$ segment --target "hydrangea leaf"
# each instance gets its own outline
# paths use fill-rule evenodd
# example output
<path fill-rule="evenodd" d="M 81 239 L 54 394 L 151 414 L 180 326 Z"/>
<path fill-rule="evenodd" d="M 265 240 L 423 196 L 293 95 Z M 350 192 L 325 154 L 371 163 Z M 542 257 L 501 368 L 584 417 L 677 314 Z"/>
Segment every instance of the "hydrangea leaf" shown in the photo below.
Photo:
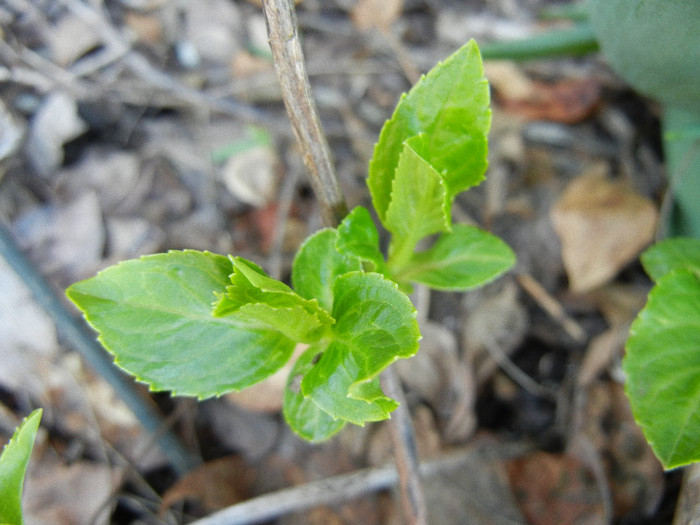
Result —
<path fill-rule="evenodd" d="M 301 383 L 302 392 L 333 418 L 340 418 L 362 426 L 367 421 L 385 420 L 397 405 L 395 401 L 383 395 L 376 380 L 379 373 L 397 359 L 411 357 L 417 350 L 420 337 L 415 310 L 407 296 L 399 291 L 396 284 L 375 273 L 351 272 L 337 278 L 334 285 L 334 302 L 332 315 L 336 320 L 333 330 L 333 338 L 310 371 L 306 373 Z"/>
<path fill-rule="evenodd" d="M 411 256 L 418 241 L 424 237 L 438 232 L 449 231 L 451 226 L 450 209 L 451 201 L 448 200 L 446 184 L 442 176 L 422 157 L 412 147 L 413 140 L 408 140 L 404 144 L 399 160 L 392 186 L 391 200 L 386 213 L 385 226 L 393 234 L 389 256 L 389 264 L 402 262 Z"/>
<path fill-rule="evenodd" d="M 100 343 L 113 354 L 118 365 L 155 390 L 170 390 L 174 393 L 205 398 L 248 387 L 276 372 L 291 356 L 296 342 L 278 332 L 257 326 L 231 315 L 217 317 L 212 314 L 212 301 L 226 293 L 234 267 L 227 257 L 206 252 L 186 250 L 153 255 L 123 262 L 102 271 L 96 276 L 72 285 L 67 291 L 68 297 L 83 311 L 88 322 L 98 331 Z"/>
<path fill-rule="evenodd" d="M 225 294 L 220 295 L 213 309 L 214 316 L 233 316 L 254 326 L 272 329 L 295 341 L 309 343 L 317 340 L 322 336 L 324 329 L 333 323 L 333 319 L 319 305 L 316 299 L 308 300 L 303 298 L 286 285 L 266 275 L 263 270 L 253 263 L 242 258 L 231 258 L 234 270 L 231 280 L 231 285 L 227 287 Z"/>
<path fill-rule="evenodd" d="M 20 525 L 24 523 L 22 511 L 22 498 L 24 479 L 42 414 L 42 409 L 37 409 L 28 416 L 17 429 L 11 439 L 3 449 L 0 459 L 0 524 Z"/>
<path fill-rule="evenodd" d="M 684 238 L 677 237 L 660 241 L 645 251 L 641 256 L 641 260 L 645 270 L 652 280 L 657 281 L 663 276 L 672 271 L 681 269 L 685 269 L 700 273 L 700 239 Z"/>
<path fill-rule="evenodd" d="M 374 206 L 382 223 L 386 224 L 386 217 L 391 199 L 392 186 L 400 156 L 406 140 L 422 134 L 423 139 L 412 147 L 444 178 L 450 198 L 483 180 L 487 164 L 487 136 L 490 125 L 489 91 L 477 45 L 471 40 L 447 59 L 435 67 L 412 88 L 409 93 L 402 96 L 391 118 L 384 125 L 370 162 L 368 183 Z"/>
<path fill-rule="evenodd" d="M 631 404 L 635 419 L 642 428 L 646 438 L 665 468 L 669 469 L 700 461 L 700 352 L 700 276 L 688 270 L 675 270 L 659 278 L 649 295 L 647 303 L 631 326 L 623 367 L 626 374 L 626 392 Z"/>
<path fill-rule="evenodd" d="M 430 249 L 414 254 L 409 264 L 403 268 L 397 279 L 419 282 L 439 290 L 467 290 L 484 284 L 494 279 L 512 267 L 515 262 L 515 255 L 508 245 L 496 236 L 473 226 L 456 224 L 451 232 L 442 234 Z"/>
<path fill-rule="evenodd" d="M 341 253 L 336 247 L 338 236 L 337 230 L 328 228 L 320 231 L 308 238 L 301 246 L 294 260 L 292 271 L 292 282 L 295 290 L 300 296 L 310 300 L 316 298 L 322 308 L 329 312 L 333 309 L 333 284 L 337 276 L 362 268 L 360 260 L 355 257 Z"/>
<path fill-rule="evenodd" d="M 379 247 L 379 234 L 368 210 L 361 206 L 357 206 L 348 214 L 338 227 L 338 233 L 336 247 L 339 252 L 348 254 L 373 265 L 372 271 L 385 274 L 385 261 Z"/>
<path fill-rule="evenodd" d="M 320 442 L 329 438 L 341 430 L 347 422 L 340 419 L 334 419 L 320 408 L 310 397 L 304 396 L 301 390 L 301 383 L 303 376 L 311 370 L 315 364 L 315 360 L 325 349 L 325 345 L 312 345 L 298 358 L 290 374 L 285 392 L 283 410 L 285 418 L 292 430 L 305 439 L 314 442 Z"/>

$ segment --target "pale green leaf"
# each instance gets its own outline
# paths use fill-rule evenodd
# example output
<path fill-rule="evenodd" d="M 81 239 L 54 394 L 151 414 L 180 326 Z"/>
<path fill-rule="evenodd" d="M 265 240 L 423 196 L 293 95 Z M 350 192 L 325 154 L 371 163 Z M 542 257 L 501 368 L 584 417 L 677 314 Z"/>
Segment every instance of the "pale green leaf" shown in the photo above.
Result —
<path fill-rule="evenodd" d="M 301 296 L 310 300 L 316 298 L 322 308 L 329 312 L 333 310 L 333 285 L 337 276 L 363 268 L 359 259 L 339 252 L 336 246 L 338 235 L 336 229 L 324 229 L 309 237 L 301 246 L 294 260 L 292 271 L 292 281 L 295 291 Z"/>
<path fill-rule="evenodd" d="M 326 328 L 334 322 L 327 312 L 321 309 L 316 299 L 308 300 L 303 298 L 286 285 L 269 277 L 256 264 L 239 257 L 231 259 L 233 264 L 234 272 L 231 278 L 232 285 L 228 286 L 225 293 L 220 296 L 212 311 L 215 316 L 232 316 L 253 326 L 274 330 L 297 342 L 311 343 L 319 339 Z"/>
<path fill-rule="evenodd" d="M 697 274 L 684 270 L 675 270 L 661 277 L 650 293 L 647 303 L 631 326 L 623 366 L 626 376 L 626 392 L 631 404 L 635 419 L 642 428 L 646 438 L 666 469 L 674 468 L 700 460 L 700 278 Z"/>
<path fill-rule="evenodd" d="M 114 355 L 119 366 L 156 390 L 171 390 L 175 393 L 205 398 L 250 386 L 277 371 L 291 356 L 295 342 L 276 331 L 255 326 L 232 315 L 216 317 L 212 314 L 212 302 L 225 293 L 233 270 L 232 262 L 226 257 L 206 252 L 187 250 L 146 256 L 107 268 L 94 277 L 72 285 L 66 294 L 84 313 L 88 321 L 99 333 L 99 341 Z"/>
<path fill-rule="evenodd" d="M 361 425 L 368 421 L 385 419 L 396 406 L 396 402 L 382 394 L 375 379 L 381 371 L 397 359 L 411 357 L 417 350 L 420 336 L 414 308 L 407 296 L 399 291 L 396 284 L 375 273 L 352 272 L 336 278 L 334 289 L 333 317 L 337 320 L 333 330 L 333 339 L 309 372 L 305 374 L 301 384 L 302 392 L 333 418 L 339 418 Z"/>
<path fill-rule="evenodd" d="M 432 247 L 425 251 L 416 253 L 396 277 L 398 279 L 419 282 L 439 290 L 467 290 L 487 283 L 511 268 L 515 262 L 515 256 L 512 250 L 498 237 L 473 226 L 455 224 L 451 232 L 442 234 Z"/>
<path fill-rule="evenodd" d="M 391 247 L 389 253 L 390 265 L 398 259 L 400 261 L 411 256 L 418 241 L 424 237 L 439 232 L 449 231 L 451 226 L 450 211 L 451 203 L 448 199 L 446 185 L 442 176 L 423 158 L 411 146 L 413 140 L 409 140 L 404 145 L 398 164 L 392 187 L 391 199 L 386 213 L 385 226 L 393 234 Z"/>
<path fill-rule="evenodd" d="M 385 266 L 384 258 L 379 247 L 379 235 L 368 210 L 361 206 L 357 206 L 346 216 L 338 227 L 336 247 L 339 252 L 353 256 L 363 261 L 372 263 L 372 270 L 383 274 Z"/>
<path fill-rule="evenodd" d="M 304 396 L 301 390 L 301 383 L 303 376 L 311 370 L 315 364 L 315 359 L 325 350 L 325 346 L 319 345 L 312 345 L 297 360 L 289 376 L 285 392 L 283 409 L 285 418 L 292 430 L 305 439 L 314 442 L 320 442 L 329 438 L 341 430 L 347 422 L 340 419 L 334 419 L 320 408 L 310 397 Z"/>
<path fill-rule="evenodd" d="M 641 256 L 641 260 L 645 270 L 654 281 L 658 281 L 661 277 L 674 270 L 685 269 L 700 274 L 700 240 L 689 238 L 681 238 L 677 237 L 664 240 L 657 243 L 645 251 Z"/>
<path fill-rule="evenodd" d="M 444 178 L 450 200 L 458 193 L 482 181 L 487 165 L 487 136 L 490 125 L 489 92 L 477 46 L 474 41 L 470 41 L 443 62 L 436 66 L 411 89 L 409 93 L 401 98 L 390 120 L 385 123 L 370 163 L 368 183 L 375 208 L 381 220 L 384 224 L 391 197 L 392 186 L 400 156 L 406 140 L 422 134 L 422 138 L 411 146 Z"/>
<path fill-rule="evenodd" d="M 0 460 L 0 523 L 14 525 L 20 525 L 24 523 L 22 511 L 22 498 L 24 479 L 43 410 L 39 409 L 32 412 L 22 423 L 15 432 L 9 443 L 4 447 Z"/>

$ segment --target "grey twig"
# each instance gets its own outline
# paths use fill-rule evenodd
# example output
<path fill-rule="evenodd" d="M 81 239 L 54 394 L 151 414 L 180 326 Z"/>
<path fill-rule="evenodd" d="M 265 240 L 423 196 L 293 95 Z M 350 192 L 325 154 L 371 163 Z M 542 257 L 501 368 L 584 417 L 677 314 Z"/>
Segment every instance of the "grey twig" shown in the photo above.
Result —
<path fill-rule="evenodd" d="M 348 473 L 263 495 L 229 507 L 200 520 L 195 521 L 190 525 L 244 525 L 263 522 L 294 512 L 298 512 L 321 506 L 341 503 L 369 493 L 390 488 L 396 485 L 399 475 L 395 466 L 388 465 Z M 439 458 L 420 464 L 420 475 L 428 477 L 462 467 L 472 461 L 475 454 L 483 454 L 495 458 L 516 457 L 523 454 L 526 450 L 523 446 L 514 447 L 489 444 L 488 448 L 479 446 L 448 453 Z"/>
<path fill-rule="evenodd" d="M 311 91 L 302 50 L 298 35 L 296 14 L 293 1 L 287 0 L 262 0 L 263 8 L 267 24 L 269 40 L 273 56 L 274 64 L 280 84 L 283 98 L 297 140 L 302 148 L 304 161 L 310 173 L 312 187 L 320 203 L 324 223 L 328 226 L 336 226 L 347 213 L 347 208 L 340 185 L 335 175 L 330 149 L 321 125 Z"/>
<path fill-rule="evenodd" d="M 419 468 L 415 439 L 415 435 L 410 414 L 397 373 L 394 367 L 389 367 L 382 373 L 381 378 L 382 389 L 386 395 L 395 399 L 399 402 L 399 406 L 392 414 L 390 425 L 395 459 L 400 482 L 399 483 L 404 514 L 409 525 L 427 525 L 427 512 Z"/>

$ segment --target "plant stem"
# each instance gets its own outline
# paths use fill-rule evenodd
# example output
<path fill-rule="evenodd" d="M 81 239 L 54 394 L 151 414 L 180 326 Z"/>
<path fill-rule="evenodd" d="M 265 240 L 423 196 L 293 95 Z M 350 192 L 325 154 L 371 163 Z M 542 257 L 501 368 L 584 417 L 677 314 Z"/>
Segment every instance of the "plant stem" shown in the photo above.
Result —
<path fill-rule="evenodd" d="M 348 212 L 341 188 L 335 174 L 330 150 L 318 116 L 317 109 L 311 94 L 311 90 L 297 28 L 298 26 L 293 0 L 262 0 L 263 8 L 267 24 L 269 41 L 274 61 L 274 65 L 280 84 L 283 98 L 296 138 L 302 149 L 304 162 L 310 174 L 312 187 L 320 202 L 323 221 L 327 226 L 336 227 Z"/>
<path fill-rule="evenodd" d="M 336 227 L 348 212 L 341 188 L 335 174 L 328 144 L 324 135 L 312 96 L 298 33 L 298 26 L 293 0 L 262 0 L 274 63 L 281 87 L 283 97 L 297 140 L 302 147 L 305 163 L 310 172 L 313 189 L 321 205 L 323 220 L 327 226 Z M 419 474 L 413 429 L 401 387 L 395 372 L 390 368 L 383 373 L 382 380 L 387 394 L 399 401 L 400 405 L 391 421 L 394 452 L 398 470 L 405 513 L 410 524 L 419 525 L 426 523 L 424 498 Z"/>

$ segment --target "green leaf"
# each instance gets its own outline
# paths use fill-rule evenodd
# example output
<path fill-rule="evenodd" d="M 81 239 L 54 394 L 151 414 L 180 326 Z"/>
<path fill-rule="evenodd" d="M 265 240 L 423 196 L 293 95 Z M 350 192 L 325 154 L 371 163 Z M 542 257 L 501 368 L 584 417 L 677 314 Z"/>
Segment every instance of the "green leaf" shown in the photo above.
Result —
<path fill-rule="evenodd" d="M 340 418 L 362 426 L 367 421 L 386 419 L 396 406 L 396 402 L 382 394 L 376 378 L 381 371 L 397 359 L 409 357 L 416 353 L 420 337 L 415 310 L 407 296 L 399 291 L 396 284 L 375 273 L 351 272 L 337 278 L 334 285 L 334 297 L 333 316 L 336 320 L 333 330 L 334 336 L 311 370 L 305 374 L 301 384 L 303 394 L 310 397 L 319 407 L 333 418 Z"/>
<path fill-rule="evenodd" d="M 94 277 L 72 285 L 66 294 L 84 313 L 87 320 L 100 334 L 99 340 L 115 357 L 118 365 L 155 390 L 171 390 L 175 393 L 205 398 L 250 386 L 277 371 L 291 356 L 296 342 L 275 331 L 255 326 L 233 315 L 218 317 L 212 316 L 212 302 L 226 292 L 234 267 L 227 257 L 206 252 L 186 250 L 146 256 L 107 268 Z"/>
<path fill-rule="evenodd" d="M 656 455 L 667 469 L 678 467 L 700 460 L 700 278 L 697 274 L 684 270 L 675 270 L 659 278 L 657 283 L 650 293 L 647 303 L 631 326 L 623 366 L 626 376 L 626 391 L 635 417 Z"/>
<path fill-rule="evenodd" d="M 313 369 L 316 359 L 326 348 L 320 345 L 312 345 L 297 360 L 290 374 L 285 391 L 283 408 L 285 419 L 292 430 L 305 439 L 314 442 L 320 442 L 329 438 L 341 430 L 347 422 L 340 419 L 334 419 L 320 408 L 310 397 L 304 396 L 301 390 L 301 383 L 303 376 Z"/>
<path fill-rule="evenodd" d="M 214 306 L 213 313 L 217 317 L 232 316 L 253 326 L 274 330 L 295 341 L 309 343 L 318 340 L 323 334 L 324 329 L 332 324 L 333 320 L 325 310 L 321 309 L 316 299 L 308 300 L 303 298 L 286 285 L 266 275 L 263 270 L 253 263 L 242 258 L 231 258 L 234 270 L 231 280 L 232 285 L 227 287 L 226 293 L 221 295 Z"/>
<path fill-rule="evenodd" d="M 449 231 L 451 227 L 450 211 L 451 203 L 447 195 L 447 188 L 443 177 L 423 158 L 410 145 L 416 141 L 410 139 L 404 143 L 403 151 L 400 156 L 392 188 L 391 200 L 386 213 L 385 226 L 393 234 L 391 247 L 389 252 L 390 264 L 406 260 L 411 256 L 418 241 L 424 237 L 438 232 Z"/>
<path fill-rule="evenodd" d="M 310 300 L 316 298 L 322 308 L 329 312 L 333 310 L 333 285 L 337 276 L 350 272 L 362 269 L 361 262 L 355 257 L 341 253 L 336 248 L 339 233 L 334 229 L 324 229 L 309 237 L 301 246 L 293 262 L 292 275 L 292 281 L 294 288 L 299 295 Z"/>
<path fill-rule="evenodd" d="M 350 255 L 373 265 L 372 271 L 385 274 L 385 261 L 379 247 L 379 235 L 368 210 L 361 206 L 357 206 L 348 214 L 338 227 L 336 247 L 338 252 Z"/>
<path fill-rule="evenodd" d="M 440 290 L 467 290 L 489 282 L 513 266 L 515 262 L 515 256 L 511 249 L 498 237 L 472 226 L 458 224 L 453 226 L 453 231 L 442 235 L 430 249 L 415 254 L 408 265 L 397 275 L 397 279 L 419 282 Z"/>
<path fill-rule="evenodd" d="M 15 525 L 20 525 L 24 523 L 22 512 L 22 496 L 25 473 L 28 465 L 42 413 L 42 409 L 37 409 L 29 415 L 15 432 L 9 443 L 4 447 L 0 461 L 0 523 Z"/>
<path fill-rule="evenodd" d="M 700 274 L 700 240 L 689 238 L 671 238 L 659 242 L 645 251 L 641 256 L 641 260 L 645 270 L 654 281 L 658 281 L 662 277 L 673 270 L 686 269 L 694 272 Z"/>
<path fill-rule="evenodd" d="M 444 177 L 448 196 L 450 200 L 458 193 L 482 181 L 487 165 L 487 135 L 490 124 L 489 93 L 477 45 L 471 41 L 435 67 L 412 88 L 410 92 L 401 98 L 391 119 L 384 124 L 370 164 L 368 183 L 375 208 L 382 223 L 386 224 L 386 217 L 391 199 L 392 186 L 400 156 L 406 140 L 422 134 L 422 138 L 411 144 L 414 150 Z"/>

